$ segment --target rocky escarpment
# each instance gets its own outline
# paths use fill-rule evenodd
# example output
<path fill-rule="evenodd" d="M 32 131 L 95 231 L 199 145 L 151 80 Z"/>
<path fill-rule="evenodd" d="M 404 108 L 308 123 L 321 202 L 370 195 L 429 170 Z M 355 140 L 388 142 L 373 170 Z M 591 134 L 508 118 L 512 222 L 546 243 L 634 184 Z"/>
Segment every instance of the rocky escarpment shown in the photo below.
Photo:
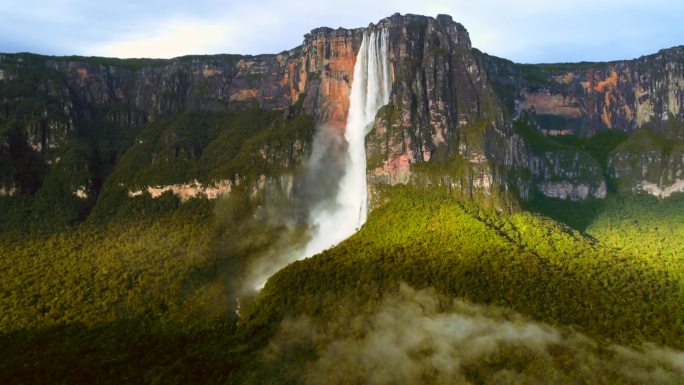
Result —
<path fill-rule="evenodd" d="M 633 60 L 603 63 L 551 64 L 531 65 L 513 63 L 509 61 L 478 53 L 483 58 L 495 89 L 514 119 L 530 119 L 540 132 L 549 136 L 564 136 L 569 135 L 590 136 L 603 131 L 633 133 L 645 126 L 659 135 L 666 131 L 672 131 L 671 126 L 684 119 L 684 47 L 679 46 Z M 644 192 L 661 197 L 666 197 L 681 190 L 679 174 L 684 165 L 676 150 L 664 150 L 657 140 L 648 139 L 636 132 L 637 138 L 647 139 L 638 145 L 627 145 L 617 149 L 604 173 L 622 193 Z M 676 135 L 669 135 L 666 141 L 681 143 L 682 138 Z M 564 164 L 564 168 L 571 169 L 573 164 Z"/>
<path fill-rule="evenodd" d="M 684 126 L 680 123 L 671 123 L 658 132 L 650 128 L 644 128 L 637 131 L 613 151 L 608 161 L 608 168 L 618 190 L 623 193 L 647 193 L 664 199 L 675 193 L 684 192 Z"/>
<path fill-rule="evenodd" d="M 568 199 L 574 201 L 585 200 L 591 198 L 605 199 L 607 191 L 607 186 L 603 175 L 603 171 L 598 162 L 589 155 L 581 151 L 573 150 L 560 150 L 553 152 L 549 151 L 542 154 L 531 157 L 532 164 L 530 168 L 533 173 L 534 187 L 543 195 L 551 198 Z"/>
<path fill-rule="evenodd" d="M 612 129 L 630 132 L 648 124 L 659 129 L 670 119 L 684 121 L 684 46 L 678 46 L 636 59 L 603 63 L 551 64 L 530 65 L 513 63 L 507 60 L 481 54 L 497 91 L 516 117 L 534 110 L 539 126 L 549 135 L 575 134 L 590 135 L 604 129 Z"/>
<path fill-rule="evenodd" d="M 24 54 L 14 55 L 0 55 L 0 67 L 4 73 L 1 84 L 6 112 L 11 111 L 12 103 L 20 104 L 30 98 L 42 98 L 42 105 L 36 105 L 32 115 L 19 116 L 22 120 L 35 121 L 37 127 L 28 126 L 30 145 L 37 149 L 58 145 L 58 141 L 98 114 L 121 127 L 135 127 L 178 112 L 191 111 L 222 111 L 239 109 L 253 103 L 266 110 L 279 109 L 285 110 L 298 101 L 301 94 L 310 94 L 305 103 L 308 112 L 324 122 L 342 120 L 346 112 L 344 104 L 348 99 L 344 94 L 350 80 L 348 73 L 353 72 L 354 56 L 351 31 L 322 40 L 315 30 L 302 47 L 276 55 L 249 56 L 225 55 L 201 57 L 185 57 L 169 60 L 116 60 L 70 57 L 56 58 Z"/>
<path fill-rule="evenodd" d="M 500 192 L 506 190 L 505 173 L 502 168 L 505 150 L 505 141 L 511 134 L 500 105 L 490 85 L 483 63 L 473 54 L 468 33 L 465 28 L 446 15 L 439 15 L 436 19 L 411 15 L 395 15 L 378 23 L 377 28 L 388 28 L 390 39 L 389 52 L 393 81 L 390 104 L 379 112 L 373 129 L 366 139 L 369 178 L 370 184 L 421 183 L 446 185 L 470 197 L 476 197 L 488 201 Z M 437 172 L 419 166 L 427 162 L 440 164 Z"/>
<path fill-rule="evenodd" d="M 355 61 L 365 31 L 387 29 L 389 36 L 389 59 L 392 90 L 389 105 L 381 109 L 367 138 L 368 174 L 371 189 L 381 184 L 414 183 L 446 185 L 470 197 L 497 204 L 505 197 L 533 198 L 535 194 L 566 199 L 602 198 L 614 179 L 622 192 L 645 191 L 665 196 L 678 188 L 681 161 L 676 149 L 668 148 L 661 156 L 623 150 L 612 157 L 608 168 L 583 149 L 535 149 L 533 140 L 515 127 L 512 122 L 525 118 L 544 135 L 591 135 L 604 129 L 631 132 L 650 124 L 659 133 L 667 123 L 684 119 L 682 103 L 684 85 L 683 48 L 679 47 L 631 61 L 550 65 L 521 65 L 479 53 L 472 48 L 467 30 L 446 15 L 431 17 L 395 14 L 367 27 L 354 29 L 319 28 L 304 36 L 303 45 L 279 54 L 254 56 L 226 55 L 183 57 L 169 60 L 48 57 L 28 54 L 0 55 L 0 196 L 37 195 L 50 179 L 62 184 L 61 190 L 79 199 L 95 201 L 111 175 L 128 176 L 116 171 L 126 157 L 137 159 L 129 191 L 192 191 L 197 186 L 236 185 L 237 161 L 260 165 L 252 169 L 255 186 L 261 175 L 272 178 L 282 171 L 282 162 L 289 171 L 309 157 L 313 135 L 310 130 L 293 129 L 288 138 L 272 139 L 277 127 L 305 115 L 341 134 L 345 125 Z M 221 137 L 221 124 L 214 124 L 212 130 L 198 130 L 189 125 L 178 128 L 165 119 L 188 113 L 208 115 L 252 110 L 278 112 L 280 124 L 273 116 L 253 131 L 231 128 L 240 138 Z M 216 155 L 232 140 L 254 154 Z M 209 160 L 216 166 L 213 171 L 193 166 Z M 138 156 L 143 147 L 149 156 Z M 278 142 L 278 149 L 264 148 Z M 258 160 L 260 154 L 276 154 Z M 154 125 L 161 121 L 169 130 Z M 224 162 L 234 166 L 219 167 Z"/>
<path fill-rule="evenodd" d="M 290 117 L 297 110 L 313 117 L 317 123 L 343 129 L 349 107 L 349 95 L 356 55 L 365 29 L 339 29 L 319 28 L 306 35 L 302 46 L 277 55 L 247 56 L 225 55 L 202 57 L 186 57 L 169 60 L 122 60 L 91 58 L 59 58 L 30 55 L 3 55 L 0 59 L 3 76 L 0 86 L 5 92 L 5 110 L 12 110 L 11 103 L 21 103 L 35 96 L 28 91 L 37 85 L 28 84 L 24 93 L 11 93 L 15 85 L 38 77 L 41 102 L 31 107 L 28 115 L 16 117 L 27 133 L 26 142 L 48 163 L 57 161 L 60 146 L 73 136 L 84 136 L 103 125 L 118 133 L 129 129 L 129 136 L 139 135 L 151 123 L 176 113 L 191 111 L 207 112 L 242 109 L 257 106 L 266 110 L 282 110 L 285 117 Z M 388 29 L 390 38 L 390 59 L 393 88 L 391 106 L 369 139 L 368 153 L 372 159 L 372 174 L 376 181 L 399 180 L 411 170 L 405 166 L 428 161 L 445 161 L 457 156 L 469 160 L 481 180 L 492 180 L 492 171 L 487 163 L 497 153 L 499 136 L 491 134 L 490 130 L 505 130 L 506 124 L 480 60 L 472 54 L 467 30 L 447 16 L 429 17 L 396 14 L 367 28 Z M 83 178 L 79 178 L 73 189 L 84 185 Z M 4 190 L 13 191 L 15 184 L 7 183 Z M 474 185 L 490 187 L 489 182 Z"/>
<path fill-rule="evenodd" d="M 48 57 L 29 54 L 0 55 L 0 127 L 0 158 L 4 161 L 0 170 L 2 195 L 33 194 L 40 188 L 45 178 L 64 158 L 73 148 L 88 147 L 87 154 L 66 168 L 77 173 L 70 188 L 74 191 L 90 184 L 90 192 L 97 195 L 106 175 L 97 174 L 114 168 L 123 152 L 135 142 L 131 138 L 142 135 L 150 124 L 175 114 L 191 112 L 207 113 L 258 108 L 266 111 L 281 110 L 286 119 L 292 118 L 296 111 L 315 117 L 318 122 L 343 128 L 349 103 L 348 92 L 352 76 L 356 49 L 360 43 L 360 35 L 353 30 L 318 29 L 307 35 L 303 46 L 275 55 L 247 56 L 227 55 L 182 57 L 170 60 L 85 58 L 79 57 Z M 299 146 L 307 152 L 310 147 L 310 135 L 299 138 Z M 188 150 L 179 142 L 173 156 L 187 156 Z M 169 133 L 163 139 L 174 144 L 182 134 Z M 192 175 L 187 181 L 168 180 L 163 183 L 184 183 L 194 180 Z"/>
<path fill-rule="evenodd" d="M 538 148 L 531 138 L 511 123 L 511 117 L 501 103 L 489 74 L 486 60 L 472 49 L 467 30 L 443 14 L 435 19 L 409 16 L 391 18 L 386 21 L 391 37 L 390 60 L 394 70 L 394 79 L 391 103 L 379 113 L 373 130 L 367 138 L 367 151 L 369 158 L 369 178 L 370 182 L 390 184 L 404 183 L 445 185 L 481 202 L 501 205 L 501 199 L 511 195 L 527 200 L 538 194 L 555 198 L 577 200 L 606 197 L 607 186 L 603 169 L 593 157 L 580 149 L 564 147 Z M 421 167 L 426 162 L 439 165 L 435 167 Z"/>
<path fill-rule="evenodd" d="M 667 198 L 676 193 L 684 192 L 684 148 L 680 147 L 671 153 L 665 153 L 655 150 L 648 151 L 638 154 L 618 152 L 612 156 L 610 165 L 613 176 L 622 192 L 646 193 L 661 198 Z"/>

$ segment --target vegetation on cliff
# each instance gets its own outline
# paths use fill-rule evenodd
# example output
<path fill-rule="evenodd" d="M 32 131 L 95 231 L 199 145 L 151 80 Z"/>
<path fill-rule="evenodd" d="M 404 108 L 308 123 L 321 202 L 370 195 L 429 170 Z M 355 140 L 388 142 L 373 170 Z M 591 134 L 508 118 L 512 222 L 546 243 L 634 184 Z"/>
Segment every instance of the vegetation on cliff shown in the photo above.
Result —
<path fill-rule="evenodd" d="M 209 113 L 181 113 L 157 121 L 144 127 L 136 136 L 135 131 L 118 130 L 104 121 L 91 122 L 87 131 L 69 136 L 68 140 L 55 154 L 56 164 L 48 165 L 39 153 L 29 148 L 22 130 L 9 128 L 0 131 L 0 136 L 5 135 L 11 144 L 8 153 L 0 152 L 0 160 L 7 156 L 8 162 L 0 164 L 0 178 L 4 175 L 9 182 L 19 180 L 20 196 L 0 197 L 0 232 L 9 231 L 18 233 L 56 231 L 82 222 L 88 217 L 101 222 L 111 219 L 112 215 L 137 217 L 137 201 L 128 199 L 128 191 L 197 180 L 206 184 L 224 180 L 250 182 L 262 175 L 269 176 L 279 175 L 286 170 L 292 171 L 308 153 L 314 130 L 313 119 L 298 113 L 286 119 L 281 111 L 266 111 L 256 108 L 249 108 L 241 111 Z M 80 188 L 87 195 L 85 199 L 74 194 Z"/>

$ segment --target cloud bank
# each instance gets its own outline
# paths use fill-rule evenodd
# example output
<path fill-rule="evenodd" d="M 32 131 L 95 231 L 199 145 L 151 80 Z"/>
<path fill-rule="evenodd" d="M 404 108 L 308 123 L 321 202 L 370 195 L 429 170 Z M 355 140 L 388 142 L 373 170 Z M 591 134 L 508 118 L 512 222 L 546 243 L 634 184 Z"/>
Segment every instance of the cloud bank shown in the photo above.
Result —
<path fill-rule="evenodd" d="M 320 322 L 305 316 L 284 321 L 278 334 L 261 354 L 261 366 L 250 380 L 256 383 L 280 383 L 290 381 L 308 384 L 491 384 L 681 384 L 684 377 L 684 352 L 645 344 L 639 349 L 614 345 L 608 346 L 578 333 L 531 321 L 509 310 L 475 305 L 461 301 L 452 301 L 426 290 L 418 291 L 403 285 L 397 293 L 386 297 L 376 312 Z"/>

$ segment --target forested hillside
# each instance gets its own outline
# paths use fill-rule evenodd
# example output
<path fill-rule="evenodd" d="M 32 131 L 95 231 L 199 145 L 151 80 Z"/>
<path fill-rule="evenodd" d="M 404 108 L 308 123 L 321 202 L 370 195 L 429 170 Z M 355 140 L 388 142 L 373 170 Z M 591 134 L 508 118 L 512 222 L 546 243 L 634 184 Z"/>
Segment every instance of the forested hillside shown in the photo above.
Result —
<path fill-rule="evenodd" d="M 242 299 L 238 324 L 234 294 L 241 262 L 268 246 L 268 233 L 240 232 L 214 214 L 208 201 L 182 205 L 176 210 L 160 211 L 156 216 L 99 227 L 84 227 L 32 239 L 3 239 L 2 313 L 3 345 L 3 375 L 17 383 L 63 381 L 117 383 L 134 377 L 142 382 L 227 381 L 239 381 L 276 372 L 251 371 L 263 364 L 260 351 L 288 317 L 308 316 L 314 324 L 341 331 L 348 314 L 372 314 L 400 283 L 481 304 L 502 306 L 558 328 L 577 331 L 597 340 L 599 351 L 614 344 L 631 345 L 647 342 L 679 348 L 684 346 L 682 302 L 682 244 L 681 201 L 613 199 L 600 208 L 584 233 L 531 213 L 501 214 L 458 199 L 444 191 L 397 187 L 385 192 L 385 204 L 373 212 L 365 227 L 350 239 L 316 257 L 293 264 L 273 277 L 255 300 Z M 268 365 L 315 360 L 306 345 L 286 359 Z M 499 358 L 501 367 L 529 367 L 534 360 L 525 357 Z M 79 369 L 67 370 L 52 367 L 54 356 L 62 357 Z M 645 247 L 637 232 L 658 243 L 659 247 Z M 658 361 L 652 364 L 677 373 L 676 368 Z M 473 382 L 485 374 L 474 372 L 465 376 Z M 223 207 L 242 217 L 229 200 Z M 159 361 L 148 356 L 155 350 L 162 355 Z M 559 368 L 561 374 L 572 376 L 570 369 Z M 280 236 L 272 232 L 271 241 Z"/>

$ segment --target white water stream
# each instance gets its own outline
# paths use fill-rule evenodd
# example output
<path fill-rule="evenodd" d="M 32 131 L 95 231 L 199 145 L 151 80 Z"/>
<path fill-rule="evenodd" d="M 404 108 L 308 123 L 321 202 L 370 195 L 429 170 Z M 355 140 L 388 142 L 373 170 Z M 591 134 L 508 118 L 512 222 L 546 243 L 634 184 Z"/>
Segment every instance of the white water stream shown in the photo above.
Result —
<path fill-rule="evenodd" d="M 304 250 L 302 257 L 312 256 L 342 241 L 352 235 L 365 223 L 368 212 L 368 201 L 366 173 L 365 137 L 372 128 L 377 111 L 389 102 L 391 87 L 388 53 L 388 31 L 384 28 L 380 33 L 372 32 L 364 34 L 362 43 L 356 59 L 350 97 L 350 104 L 345 131 L 345 138 L 348 144 L 348 155 L 344 175 L 340 181 L 334 205 L 329 210 L 314 210 L 309 221 L 314 229 L 312 238 Z"/>
<path fill-rule="evenodd" d="M 379 32 L 365 32 L 356 59 L 350 97 L 350 104 L 344 136 L 347 143 L 347 151 L 343 175 L 340 179 L 336 195 L 327 199 L 312 210 L 308 220 L 312 230 L 312 237 L 304 248 L 294 251 L 276 250 L 277 258 L 262 260 L 253 267 L 249 281 L 256 290 L 260 290 L 270 276 L 289 263 L 315 255 L 337 244 L 352 235 L 365 223 L 368 212 L 368 196 L 366 174 L 365 136 L 371 130 L 378 110 L 389 102 L 391 87 L 388 52 L 388 32 L 385 28 Z"/>

